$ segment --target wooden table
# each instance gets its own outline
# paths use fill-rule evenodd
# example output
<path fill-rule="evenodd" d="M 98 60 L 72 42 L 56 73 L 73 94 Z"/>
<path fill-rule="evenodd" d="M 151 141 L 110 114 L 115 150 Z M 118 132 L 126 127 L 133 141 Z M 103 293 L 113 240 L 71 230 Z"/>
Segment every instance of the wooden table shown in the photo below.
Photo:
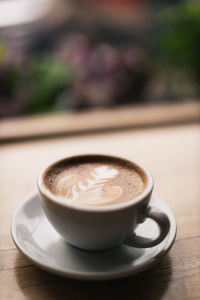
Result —
<path fill-rule="evenodd" d="M 94 134 L 53 138 L 30 141 L 7 143 L 2 144 L 0 150 L 0 295 L 0 300 L 15 299 L 103 299 L 171 299 L 189 300 L 200 299 L 200 167 L 200 123 L 191 124 L 158 128 L 145 128 L 138 130 L 128 130 Z M 36 178 L 39 172 L 47 163 L 65 156 L 87 152 L 92 153 L 106 153 L 128 157 L 141 163 L 149 169 L 155 178 L 155 192 L 166 201 L 176 216 L 178 228 L 177 238 L 172 248 L 162 261 L 150 269 L 140 274 L 121 280 L 109 282 L 84 282 L 62 278 L 44 271 L 33 265 L 33 263 L 21 254 L 15 247 L 10 234 L 10 224 L 14 211 L 22 201 L 36 190 Z"/>

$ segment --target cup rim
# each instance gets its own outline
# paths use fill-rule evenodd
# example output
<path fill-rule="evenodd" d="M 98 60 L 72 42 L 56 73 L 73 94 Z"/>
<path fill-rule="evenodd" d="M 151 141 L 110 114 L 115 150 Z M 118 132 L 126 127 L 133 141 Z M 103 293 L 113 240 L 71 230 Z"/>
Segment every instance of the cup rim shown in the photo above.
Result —
<path fill-rule="evenodd" d="M 64 157 L 49 164 L 45 167 L 43 169 L 40 173 L 37 179 L 37 184 L 39 192 L 50 202 L 52 202 L 57 205 L 72 210 L 90 212 L 109 212 L 124 209 L 135 205 L 143 201 L 147 196 L 151 194 L 154 185 L 153 178 L 150 172 L 139 163 L 137 163 L 133 160 L 131 160 L 123 156 L 119 157 L 114 155 L 106 154 L 100 154 L 83 154 Z M 69 159 L 73 159 L 83 157 L 94 157 L 97 156 L 108 158 L 112 158 L 116 159 L 123 160 L 130 162 L 140 169 L 144 172 L 147 180 L 147 185 L 143 192 L 133 199 L 131 200 L 116 204 L 107 205 L 101 206 L 95 205 L 93 206 L 76 204 L 76 205 L 69 204 L 62 201 L 46 188 L 43 182 L 44 175 L 47 170 L 57 164 Z"/>

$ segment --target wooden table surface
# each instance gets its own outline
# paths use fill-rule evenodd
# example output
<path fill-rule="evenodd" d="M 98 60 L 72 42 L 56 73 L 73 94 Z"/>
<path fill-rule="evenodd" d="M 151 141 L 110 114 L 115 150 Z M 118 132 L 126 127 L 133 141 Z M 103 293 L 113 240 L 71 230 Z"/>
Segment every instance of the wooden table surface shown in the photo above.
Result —
<path fill-rule="evenodd" d="M 189 300 L 200 299 L 200 175 L 200 124 L 191 124 L 158 128 L 152 128 L 114 132 L 65 137 L 54 139 L 39 140 L 2 144 L 0 150 L 0 299 L 91 299 L 168 299 Z M 49 162 L 67 156 L 82 153 L 106 153 L 128 157 L 141 163 L 149 169 L 155 178 L 155 193 L 164 199 L 173 211 L 176 217 L 178 228 L 177 238 L 171 250 L 159 263 L 143 273 L 122 280 L 107 282 L 83 282 L 59 277 L 42 270 L 37 267 L 17 250 L 10 235 L 10 223 L 15 210 L 21 202 L 36 190 L 36 178 L 40 170 Z"/>

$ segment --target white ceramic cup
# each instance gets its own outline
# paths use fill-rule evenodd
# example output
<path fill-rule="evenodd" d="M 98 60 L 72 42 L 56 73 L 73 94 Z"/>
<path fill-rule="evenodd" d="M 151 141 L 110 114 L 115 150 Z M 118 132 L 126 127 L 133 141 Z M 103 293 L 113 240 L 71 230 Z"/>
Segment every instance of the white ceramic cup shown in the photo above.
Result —
<path fill-rule="evenodd" d="M 169 220 L 165 212 L 148 204 L 150 200 L 153 188 L 153 181 L 152 177 L 148 171 L 140 165 L 132 161 L 130 162 L 141 169 L 147 178 L 147 183 L 143 192 L 137 197 L 132 200 L 118 204 L 102 206 L 95 206 L 71 205 L 67 203 L 60 202 L 56 196 L 49 191 L 44 183 L 44 175 L 48 167 L 55 167 L 58 162 L 65 161 L 65 165 L 70 158 L 77 159 L 74 157 L 70 157 L 54 163 L 50 165 L 42 171 L 38 178 L 38 188 L 41 201 L 44 211 L 48 219 L 58 233 L 62 236 L 64 240 L 72 245 L 85 250 L 91 250 L 95 251 L 100 250 L 105 250 L 119 245 L 124 243 L 134 247 L 146 248 L 147 247 L 152 247 L 159 244 L 166 236 L 169 230 Z M 143 237 L 136 236 L 134 231 L 139 223 L 143 222 L 147 218 L 151 218 L 156 221 L 160 229 L 159 236 L 153 240 Z M 99 158 L 97 157 L 113 158 L 111 155 L 79 155 L 77 158 L 84 157 L 84 159 L 90 158 L 91 156 Z M 122 159 L 116 157 L 114 159 Z"/>

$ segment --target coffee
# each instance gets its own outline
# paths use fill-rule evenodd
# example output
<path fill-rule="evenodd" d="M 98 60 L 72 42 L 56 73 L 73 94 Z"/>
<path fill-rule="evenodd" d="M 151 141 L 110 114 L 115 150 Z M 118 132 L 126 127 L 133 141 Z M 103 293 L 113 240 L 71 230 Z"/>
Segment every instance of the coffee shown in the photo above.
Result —
<path fill-rule="evenodd" d="M 132 200 L 142 193 L 146 187 L 147 181 L 146 175 L 142 169 L 133 163 L 124 159 L 100 155 L 86 155 L 84 156 L 72 157 L 61 161 L 54 164 L 49 167 L 44 174 L 44 182 L 47 189 L 58 198 L 64 202 L 73 205 L 83 205 L 96 206 L 113 205 Z"/>

